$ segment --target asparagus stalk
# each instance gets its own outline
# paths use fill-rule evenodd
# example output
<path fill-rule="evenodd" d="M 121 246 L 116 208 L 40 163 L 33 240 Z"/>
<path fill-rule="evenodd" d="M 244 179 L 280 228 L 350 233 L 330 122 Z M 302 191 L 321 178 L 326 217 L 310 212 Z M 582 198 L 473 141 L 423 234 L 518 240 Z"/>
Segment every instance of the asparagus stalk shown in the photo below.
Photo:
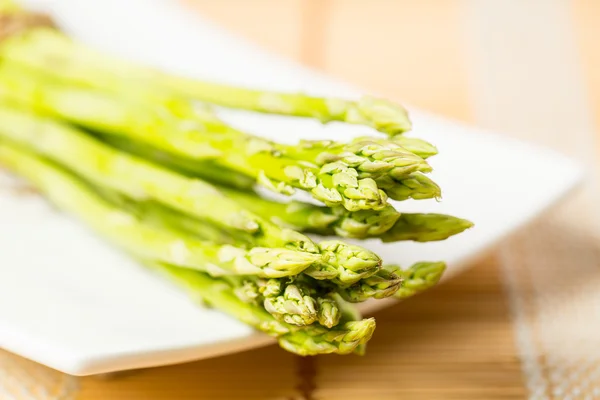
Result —
<path fill-rule="evenodd" d="M 224 167 L 218 164 L 213 160 L 193 160 L 186 158 L 178 157 L 168 153 L 137 142 L 120 137 L 100 134 L 96 132 L 95 134 L 101 141 L 118 149 L 153 162 L 187 176 L 194 178 L 199 178 L 205 181 L 225 187 L 235 188 L 241 191 L 246 191 L 254 188 L 256 181 L 247 175 L 238 172 Z"/>
<path fill-rule="evenodd" d="M 316 245 L 306 236 L 288 229 L 283 229 L 248 212 L 236 203 L 221 195 L 215 187 L 197 179 L 190 179 L 104 145 L 74 128 L 7 107 L 0 107 L 0 136 L 12 140 L 64 165 L 70 169 L 98 186 L 108 187 L 133 198 L 142 199 L 148 198 L 156 200 L 173 208 L 236 231 L 253 235 L 257 245 L 268 247 L 291 247 L 310 252 L 318 252 Z"/>
<path fill-rule="evenodd" d="M 473 226 L 470 221 L 443 214 L 399 213 L 392 206 L 381 211 L 363 210 L 356 212 L 349 212 L 341 208 L 329 208 L 296 201 L 281 203 L 263 198 L 254 193 L 227 188 L 221 188 L 222 193 L 258 215 L 282 226 L 288 226 L 298 230 L 325 235 L 335 235 L 351 238 L 379 237 L 383 242 L 392 242 L 406 240 L 423 242 L 444 240 Z"/>
<path fill-rule="evenodd" d="M 251 137 L 229 127 L 217 118 L 212 112 L 202 109 L 193 108 L 191 104 L 179 98 L 164 96 L 157 101 L 153 90 L 146 87 L 127 91 L 127 98 L 150 108 L 153 112 L 141 119 L 141 111 L 132 104 L 127 104 L 127 109 L 117 109 L 114 98 L 99 95 L 89 91 L 68 88 L 68 84 L 43 86 L 43 90 L 30 79 L 31 75 L 41 75 L 32 71 L 27 75 L 16 72 L 22 68 L 11 66 L 10 61 L 3 69 L 3 75 L 12 76 L 5 83 L 13 94 L 13 98 L 17 97 L 31 106 L 97 129 L 107 129 L 115 133 L 123 132 L 184 157 L 193 157 L 197 159 L 218 158 L 222 153 L 216 144 L 198 143 L 198 137 L 189 137 L 172 140 L 168 138 L 168 131 L 158 135 L 154 132 L 165 128 L 149 129 L 148 126 L 161 127 L 168 119 L 166 114 L 173 113 L 178 117 L 183 117 L 183 127 L 188 130 L 192 128 L 204 133 L 226 133 L 245 142 Z M 261 147 L 272 146 L 272 152 L 280 152 L 290 157 L 311 162 L 322 168 L 327 168 L 326 164 L 334 162 L 356 170 L 359 178 L 370 178 L 374 179 L 387 173 L 397 179 L 404 177 L 414 171 L 428 172 L 432 169 L 422 158 L 404 149 L 397 144 L 382 139 L 375 141 L 368 138 L 348 144 L 333 144 L 323 147 L 313 142 L 305 142 L 300 147 L 279 145 L 252 137 L 262 143 Z M 97 111 L 92 114 L 80 110 L 93 103 L 103 114 Z M 273 178 L 266 180 L 268 187 L 287 188 L 285 184 L 273 183 Z M 33 97 L 29 94 L 37 90 L 44 94 L 36 103 L 32 103 Z M 128 115 L 137 125 L 121 123 Z M 258 178 L 262 170 L 249 172 Z M 185 142 L 193 139 L 197 142 L 185 146 Z M 412 146 L 419 150 L 427 146 Z M 248 172 L 247 168 L 233 167 Z M 151 137 L 147 137 L 149 131 L 153 133 Z M 312 189 L 300 186 L 301 189 Z M 333 201 L 328 197 L 325 201 Z M 112 121 L 107 125 L 106 120 Z M 197 150 L 193 152 L 187 148 Z"/>
<path fill-rule="evenodd" d="M 137 256 L 171 263 L 178 266 L 206 271 L 215 276 L 232 274 L 255 275 L 261 277 L 279 277 L 295 275 L 320 259 L 320 255 L 285 249 L 256 247 L 250 250 L 227 245 L 219 245 L 204 241 L 192 239 L 178 232 L 153 228 L 144 224 L 135 216 L 104 201 L 82 182 L 64 171 L 22 150 L 2 142 L 0 146 L 0 161 L 10 169 L 29 180 L 55 204 L 60 208 L 75 215 L 112 242 Z"/>
<path fill-rule="evenodd" d="M 330 299 L 319 297 L 317 291 L 305 282 L 295 279 L 290 280 L 276 279 L 261 279 L 256 276 L 223 276 L 226 280 L 235 285 L 234 293 L 243 301 L 258 304 L 262 303 L 266 310 L 278 320 L 294 325 L 302 326 L 311 324 L 318 320 L 324 326 L 331 327 L 339 323 L 339 314 L 337 310 L 337 304 Z M 192 232 L 197 236 L 216 244 L 224 244 L 237 245 L 237 241 L 212 225 L 185 215 L 156 203 L 146 201 L 138 202 L 126 198 L 113 192 L 97 188 L 102 196 L 126 211 L 135 215 L 143 222 L 163 229 L 181 231 L 180 235 L 184 236 Z M 251 243 L 245 242 L 243 246 Z"/>
<path fill-rule="evenodd" d="M 343 288 L 338 287 L 336 291 L 344 300 L 353 303 L 363 302 L 371 298 L 380 299 L 386 298 L 395 295 L 402 286 L 403 280 L 403 276 L 398 274 L 393 270 L 384 268 L 375 274 L 364 279 L 348 287 Z"/>
<path fill-rule="evenodd" d="M 286 248 L 321 254 L 321 259 L 312 265 L 311 276 L 345 282 L 356 280 L 380 268 L 381 261 L 377 255 L 358 246 L 352 246 L 339 242 L 324 242 L 317 247 L 309 238 L 295 231 L 279 227 L 251 213 L 219 193 L 213 186 L 199 180 L 187 178 L 132 156 L 117 151 L 72 128 L 5 107 L 0 109 L 0 136 L 30 147 L 35 151 L 60 163 L 97 185 L 113 189 L 130 197 L 140 199 L 154 199 L 175 209 L 212 222 L 242 234 L 251 234 L 254 245 L 263 247 Z M 357 266 L 362 263 L 363 270 L 356 271 Z M 345 266 L 344 262 L 350 262 L 351 270 Z"/>
<path fill-rule="evenodd" d="M 326 297 L 326 292 L 335 291 L 346 293 L 345 299 L 354 298 L 353 302 L 364 301 L 369 297 L 380 298 L 392 296 L 399 286 L 398 277 L 380 269 L 378 261 L 365 262 L 369 257 L 378 260 L 375 256 L 361 248 L 330 240 L 319 245 L 330 250 L 321 252 L 326 264 L 316 263 L 306 272 L 307 275 L 332 282 L 313 282 L 309 284 L 302 279 L 288 282 L 273 279 L 266 281 L 249 278 L 234 278 L 239 288 L 237 292 L 244 301 L 265 301 L 268 297 L 269 307 L 265 303 L 265 308 L 279 319 L 286 318 L 286 322 L 300 324 L 316 318 L 320 321 L 333 321 L 336 317 L 327 314 L 335 311 Z M 110 196 L 117 205 L 137 215 L 143 220 L 168 229 L 179 229 L 187 234 L 191 233 L 216 243 L 226 243 L 238 246 L 253 246 L 251 237 L 241 242 L 237 238 L 224 236 L 223 232 L 208 224 L 172 210 L 158 204 L 146 201 L 134 202 L 104 190 L 105 196 Z M 314 305 L 318 303 L 328 307 L 324 310 Z M 329 259 L 334 258 L 338 268 L 330 267 L 334 263 Z M 287 293 L 286 288 L 291 285 L 295 285 Z M 292 306 L 292 302 L 306 302 Z M 312 299 L 303 298 L 310 295 Z M 330 322 L 322 322 L 327 326 Z M 311 290 L 317 287 L 321 290 Z M 297 293 L 303 293 L 300 297 Z"/>
<path fill-rule="evenodd" d="M 346 354 L 351 353 L 370 339 L 375 329 L 375 319 L 367 319 L 360 321 L 349 321 L 332 329 L 316 325 L 312 325 L 300 328 L 277 320 L 262 308 L 242 301 L 234 295 L 230 284 L 222 280 L 211 278 L 202 273 L 173 267 L 163 264 L 150 263 L 151 268 L 158 270 L 186 289 L 191 297 L 203 301 L 272 336 L 279 337 L 279 342 L 282 347 L 291 352 L 302 355 L 331 354 L 329 353 Z"/>
<path fill-rule="evenodd" d="M 392 296 L 400 286 L 400 277 L 385 270 L 377 270 L 374 275 L 368 276 L 349 286 L 346 282 L 336 281 L 336 285 L 325 282 L 308 282 L 296 279 L 292 282 L 285 282 L 279 279 L 266 280 L 249 277 L 228 277 L 237 284 L 236 294 L 244 301 L 262 302 L 267 310 L 279 320 L 298 325 L 310 324 L 317 320 L 323 325 L 330 327 L 340 319 L 337 305 L 326 293 L 331 291 L 340 293 L 345 300 L 353 302 L 365 301 L 369 298 L 382 298 Z M 207 223 L 194 219 L 160 205 L 149 202 L 140 202 L 124 201 L 121 196 L 111 194 L 119 206 L 139 216 L 145 222 L 147 221 L 169 229 L 180 229 L 187 233 L 194 233 L 206 240 L 221 244 L 223 243 L 239 245 L 238 241 Z M 247 240 L 241 244 L 250 247 L 253 241 Z M 338 272 L 336 271 L 327 278 L 336 279 Z"/>
<path fill-rule="evenodd" d="M 2 67 L 0 75 L 0 97 L 37 111 L 51 114 L 86 127 L 116 135 L 123 135 L 178 155 L 193 159 L 208 159 L 219 157 L 219 163 L 250 176 L 259 183 L 275 191 L 290 194 L 293 188 L 305 190 L 312 194 L 314 198 L 328 205 L 342 205 L 350 211 L 362 209 L 380 209 L 386 206 L 387 197 L 371 178 L 359 179 L 356 170 L 340 162 L 329 163 L 321 167 L 282 156 L 268 141 L 256 137 L 234 134 L 208 135 L 202 122 L 178 119 L 174 116 L 108 95 L 36 80 L 27 75 Z"/>
<path fill-rule="evenodd" d="M 155 201 L 149 200 L 134 200 L 111 190 L 100 187 L 94 187 L 93 189 L 100 197 L 114 206 L 124 210 L 129 213 L 134 215 L 143 223 L 159 229 L 165 229 L 171 231 L 176 231 L 185 236 L 195 237 L 218 244 L 228 244 L 246 248 L 253 242 L 250 235 L 227 232 L 215 225 L 180 212 Z"/>
<path fill-rule="evenodd" d="M 352 303 L 363 302 L 370 298 L 380 299 L 392 296 L 399 299 L 403 299 L 411 297 L 436 285 L 441 278 L 446 268 L 445 262 L 419 262 L 404 270 L 395 265 L 387 265 L 376 274 L 346 288 L 336 288 L 336 292 L 345 300 Z"/>
<path fill-rule="evenodd" d="M 340 271 L 334 271 L 325 277 L 334 280 L 335 284 L 324 282 L 306 282 L 301 279 L 288 282 L 276 279 L 265 280 L 248 277 L 229 277 L 237 283 L 236 293 L 243 301 L 263 302 L 267 310 L 278 319 L 297 324 L 310 324 L 317 318 L 322 325 L 331 327 L 339 316 L 337 307 L 325 293 L 332 291 L 340 293 L 345 300 L 353 302 L 365 301 L 369 298 L 382 298 L 392 296 L 400 286 L 400 277 L 385 270 L 378 270 L 369 277 L 370 272 L 361 274 L 358 282 L 349 285 L 347 278 L 343 281 L 337 279 Z M 170 229 L 180 229 L 185 232 L 195 234 L 214 243 L 240 245 L 239 239 L 228 236 L 211 225 L 151 202 L 130 202 L 116 196 L 115 200 L 119 206 L 141 217 L 144 222 L 148 221 L 161 227 L 165 226 Z M 251 238 L 243 241 L 242 246 L 252 246 Z M 345 272 L 341 276 L 351 275 L 353 279 L 357 279 L 356 274 Z"/>
<path fill-rule="evenodd" d="M 132 84 L 131 78 L 116 83 L 114 74 L 107 80 L 103 78 L 106 74 L 87 68 L 85 63 L 67 62 L 68 67 L 62 64 L 62 68 L 40 68 L 45 73 L 68 82 L 83 83 L 92 88 L 104 90 L 111 88 L 122 95 L 126 87 L 125 94 L 137 93 L 137 100 L 150 97 L 154 99 L 154 104 L 161 104 L 171 111 L 174 103 L 178 105 L 177 109 L 187 109 L 183 114 L 188 116 L 195 113 L 189 111 L 190 105 L 178 97 L 168 96 L 168 91 L 160 96 L 156 96 L 156 92 L 160 90 L 151 85 Z M 390 169 L 394 170 L 396 175 L 402 173 L 408 173 L 418 169 L 424 172 L 429 170 L 428 165 L 419 157 L 404 151 L 392 152 L 388 145 L 385 154 L 381 154 L 381 147 L 371 142 L 366 150 L 364 145 L 358 146 L 356 142 L 348 146 L 340 146 L 337 150 L 329 149 L 328 157 L 342 160 L 353 163 L 361 170 L 361 177 L 374 177 Z M 39 59 L 36 60 L 34 48 L 30 48 L 24 53 L 19 45 L 15 46 L 10 43 L 5 45 L 4 58 L 18 65 L 40 69 Z M 44 30 L 40 32 L 32 32 L 29 36 L 47 38 L 42 52 L 52 49 L 68 49 L 72 43 L 56 32 Z M 222 131 L 225 127 L 210 113 L 201 113 L 203 123 L 208 123 L 212 130 L 216 129 Z M 51 55 L 45 55 L 52 59 L 51 63 L 59 62 L 60 57 L 51 51 Z M 295 146 L 281 146 L 280 148 L 292 152 L 297 151 Z M 19 37 L 13 40 L 19 42 L 31 42 L 26 38 Z M 83 70 L 90 73 L 80 76 Z M 161 97 L 160 101 L 156 102 L 156 97 Z M 90 54 L 86 54 L 86 58 L 90 59 Z M 84 54 L 83 49 L 78 54 Z M 99 79 L 89 79 L 93 76 Z"/>
<path fill-rule="evenodd" d="M 145 144 L 174 154 L 199 160 L 213 159 L 222 155 L 221 149 L 217 148 L 202 135 L 200 124 L 192 120 L 179 118 L 161 108 L 154 108 L 132 101 L 113 96 L 41 79 L 39 74 L 29 73 L 17 67 L 4 64 L 0 68 L 0 99 L 11 101 L 33 110 L 65 119 L 87 128 L 129 138 Z"/>
<path fill-rule="evenodd" d="M 361 280 L 377 273 L 381 268 L 381 259 L 374 253 L 359 246 L 347 244 L 338 240 L 329 240 L 318 243 L 318 246 L 323 257 L 324 261 L 320 263 L 315 263 L 304 271 L 305 274 L 317 280 L 327 280 L 338 285 L 345 286 L 353 284 Z"/>
<path fill-rule="evenodd" d="M 298 145 L 282 147 L 285 155 L 302 160 L 308 160 L 322 166 L 332 162 L 341 162 L 357 170 L 359 178 L 369 178 L 376 179 L 381 176 L 389 175 L 396 179 L 400 179 L 415 171 L 430 172 L 431 168 L 424 159 L 395 143 L 384 139 L 376 140 L 366 137 L 359 140 L 355 140 L 348 144 L 329 141 L 301 141 Z"/>
<path fill-rule="evenodd" d="M 205 274 L 190 270 L 174 267 L 168 264 L 145 261 L 144 264 L 165 276 L 184 289 L 191 298 L 199 302 L 208 304 L 224 312 L 233 316 L 237 319 L 266 333 L 271 336 L 279 336 L 290 332 L 291 330 L 289 326 L 276 320 L 265 310 L 250 303 L 243 302 L 233 293 L 231 285 L 226 280 L 212 278 Z"/>
<path fill-rule="evenodd" d="M 120 86 L 123 81 L 137 80 L 138 84 L 149 82 L 179 94 L 199 100 L 233 108 L 238 108 L 260 112 L 316 118 L 323 122 L 336 121 L 369 126 L 379 131 L 393 135 L 410 130 L 411 124 L 406 111 L 403 107 L 386 100 L 366 96 L 357 101 L 352 101 L 336 98 L 315 97 L 306 95 L 257 90 L 201 81 L 183 77 L 169 75 L 162 72 L 123 61 L 90 50 L 81 45 L 69 40 L 58 32 L 45 29 L 37 29 L 7 40 L 2 49 L 3 56 L 28 66 L 51 72 L 64 79 L 94 86 L 99 85 L 98 81 L 108 87 Z"/>
<path fill-rule="evenodd" d="M 318 233 L 324 235 L 331 235 L 336 234 L 343 237 L 356 238 L 381 235 L 392 227 L 400 215 L 393 207 L 389 206 L 381 210 L 363 210 L 352 212 L 346 210 L 342 207 L 331 208 L 318 206 L 294 200 L 288 203 L 282 203 L 265 199 L 252 192 L 236 190 L 231 188 L 221 187 L 221 192 L 247 209 L 277 224 L 304 231 Z"/>

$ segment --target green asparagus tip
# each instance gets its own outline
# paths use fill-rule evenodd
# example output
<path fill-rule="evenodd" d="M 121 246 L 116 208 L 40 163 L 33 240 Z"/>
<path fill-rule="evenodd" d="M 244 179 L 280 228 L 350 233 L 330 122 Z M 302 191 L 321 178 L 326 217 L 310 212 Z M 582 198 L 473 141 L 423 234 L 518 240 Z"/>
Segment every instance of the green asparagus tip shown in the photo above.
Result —
<path fill-rule="evenodd" d="M 360 272 L 376 270 L 381 266 L 381 259 L 373 252 L 362 247 L 350 244 L 337 240 L 330 240 L 319 243 L 319 246 L 324 257 L 326 257 L 331 264 L 342 266 L 346 269 L 356 272 Z"/>
<path fill-rule="evenodd" d="M 270 279 L 266 280 L 262 279 L 258 281 L 258 285 L 259 291 L 264 297 L 269 297 L 278 296 L 284 290 L 283 281 L 280 279 Z"/>
<path fill-rule="evenodd" d="M 380 299 L 386 298 L 395 295 L 402 286 L 403 280 L 402 275 L 397 273 L 395 269 L 388 267 L 378 271 L 373 275 L 363 279 L 356 283 L 348 287 L 337 289 L 337 293 L 346 301 L 354 303 L 363 302 L 371 298 Z"/>
<path fill-rule="evenodd" d="M 387 100 L 366 96 L 358 100 L 356 114 L 349 112 L 347 118 L 348 122 L 355 123 L 360 123 L 371 126 L 379 131 L 393 135 L 408 131 L 412 129 L 412 124 L 405 108 Z"/>
<path fill-rule="evenodd" d="M 300 326 L 305 326 L 314 323 L 317 319 L 317 304 L 314 298 L 313 298 L 294 284 L 289 284 L 285 289 L 283 295 L 275 297 L 267 297 L 264 301 L 264 306 L 266 310 L 278 320 L 283 321 L 289 324 Z"/>
<path fill-rule="evenodd" d="M 419 172 L 415 172 L 406 177 L 399 180 L 395 180 L 390 176 L 384 176 L 376 180 L 377 185 L 379 185 L 391 199 L 401 201 L 406 200 L 411 198 L 416 200 L 425 199 L 441 199 L 441 190 L 439 186 L 428 177 Z"/>
<path fill-rule="evenodd" d="M 443 262 L 420 262 L 415 264 L 408 269 L 400 272 L 395 266 L 384 267 L 394 271 L 402 276 L 403 280 L 402 287 L 396 292 L 395 297 L 400 299 L 404 299 L 415 295 L 436 285 L 441 278 L 446 268 L 446 264 Z"/>
<path fill-rule="evenodd" d="M 343 237 L 356 238 L 362 238 L 374 236 L 378 236 L 391 229 L 396 223 L 400 215 L 392 206 L 388 206 L 380 210 L 361 210 L 354 212 L 349 212 L 342 208 L 332 208 L 333 214 L 338 215 L 338 223 L 333 227 L 336 234 Z"/>
<path fill-rule="evenodd" d="M 243 281 L 240 285 L 234 288 L 234 294 L 241 300 L 246 303 L 253 304 L 257 304 L 260 297 L 260 291 L 258 287 L 255 282 L 249 281 Z"/>
<path fill-rule="evenodd" d="M 406 240 L 410 240 L 420 242 L 424 242 L 444 240 L 452 236 L 460 233 L 472 227 L 474 224 L 467 220 L 448 215 L 431 213 L 430 214 L 410 213 L 403 213 L 396 222 L 393 227 L 381 235 L 382 242 L 390 242 Z"/>
<path fill-rule="evenodd" d="M 341 311 L 337 303 L 334 299 L 330 298 L 317 298 L 318 306 L 318 311 L 317 315 L 319 323 L 320 324 L 328 328 L 331 328 L 339 323 L 341 316 Z"/>
<path fill-rule="evenodd" d="M 332 280 L 334 283 L 342 285 L 350 285 L 360 280 L 377 272 L 381 266 L 381 259 L 374 253 L 359 246 L 352 245 L 336 240 L 332 240 L 318 243 L 323 257 L 321 262 L 313 265 L 304 271 L 306 274 L 316 279 L 323 280 Z"/>
<path fill-rule="evenodd" d="M 221 262 L 236 261 L 236 270 L 245 275 L 254 275 L 271 278 L 279 278 L 298 274 L 315 262 L 320 261 L 321 255 L 293 250 L 273 248 L 255 247 L 245 253 L 243 258 L 238 256 L 242 254 L 240 249 L 225 245 L 219 255 L 219 258 Z"/>
<path fill-rule="evenodd" d="M 401 146 L 408 151 L 417 155 L 424 159 L 434 156 L 438 154 L 438 149 L 432 144 L 426 141 L 421 139 L 408 137 L 404 135 L 397 135 L 390 138 L 391 141 Z"/>
<path fill-rule="evenodd" d="M 371 338 L 374 332 L 376 326 L 374 318 L 370 318 L 359 321 L 351 321 L 330 330 L 317 330 L 315 332 L 309 328 L 288 334 L 280 337 L 279 342 L 283 348 L 298 355 L 307 356 L 322 354 L 351 354 L 360 346 L 366 344 Z"/>

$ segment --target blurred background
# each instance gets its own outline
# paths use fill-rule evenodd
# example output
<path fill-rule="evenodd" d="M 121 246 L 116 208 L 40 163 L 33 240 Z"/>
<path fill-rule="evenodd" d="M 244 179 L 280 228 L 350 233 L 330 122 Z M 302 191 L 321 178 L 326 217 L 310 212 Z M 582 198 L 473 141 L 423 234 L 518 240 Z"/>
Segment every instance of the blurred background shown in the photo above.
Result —
<path fill-rule="evenodd" d="M 589 165 L 591 182 L 573 199 L 503 245 L 469 271 L 425 294 L 377 314 L 378 330 L 365 357 L 335 357 L 299 358 L 274 347 L 199 362 L 130 373 L 116 379 L 70 378 L 15 357 L 6 358 L 14 370 L 26 366 L 54 385 L 67 380 L 79 399 L 435 399 L 600 399 L 600 302 L 596 289 L 600 282 L 595 177 L 600 100 L 600 0 L 180 0 L 180 4 L 263 47 L 362 88 L 416 107 L 552 147 Z M 527 162 L 507 157 L 507 162 Z"/>

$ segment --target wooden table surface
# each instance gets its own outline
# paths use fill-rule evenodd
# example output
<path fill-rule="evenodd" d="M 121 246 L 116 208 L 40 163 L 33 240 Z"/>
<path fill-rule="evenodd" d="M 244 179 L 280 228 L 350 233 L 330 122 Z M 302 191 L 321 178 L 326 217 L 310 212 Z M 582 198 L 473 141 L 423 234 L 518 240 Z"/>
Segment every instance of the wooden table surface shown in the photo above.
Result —
<path fill-rule="evenodd" d="M 365 356 L 300 358 L 286 353 L 275 346 L 188 364 L 139 371 L 112 379 L 84 378 L 77 381 L 77 400 L 124 399 L 249 399 L 518 399 L 527 397 L 507 296 L 497 255 L 493 254 L 472 269 L 427 293 L 376 314 L 378 329 Z M 458 119 L 484 125 L 494 120 L 483 118 L 479 100 L 492 95 L 476 84 L 479 44 L 473 42 L 474 30 L 487 28 L 478 27 L 475 12 L 492 12 L 496 2 L 487 0 L 183 0 L 185 6 L 274 51 L 362 87 L 415 106 Z M 597 42 L 600 35 L 600 2 L 592 0 L 573 0 L 568 5 L 578 57 L 576 61 L 587 90 L 584 101 L 600 115 L 600 53 Z M 533 15 L 531 29 L 550 29 L 537 24 Z M 529 0 L 541 6 L 545 0 Z M 525 58 L 514 63 L 528 63 Z M 492 40 L 495 33 L 486 33 Z M 556 3 L 563 0 L 547 0 Z"/>

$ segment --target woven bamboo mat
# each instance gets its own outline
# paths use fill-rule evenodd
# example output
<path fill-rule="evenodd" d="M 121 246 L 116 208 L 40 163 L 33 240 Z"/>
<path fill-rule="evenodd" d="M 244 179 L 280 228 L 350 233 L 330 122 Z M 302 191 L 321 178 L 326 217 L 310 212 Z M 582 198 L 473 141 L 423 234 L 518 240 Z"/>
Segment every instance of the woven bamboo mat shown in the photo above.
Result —
<path fill-rule="evenodd" d="M 600 386 L 596 371 L 600 367 L 599 314 L 593 282 L 600 282 L 600 257 L 592 208 L 596 190 L 590 185 L 579 197 L 512 239 L 469 271 L 425 294 L 376 314 L 378 329 L 365 357 L 336 357 L 298 358 L 272 347 L 204 361 L 129 373 L 112 377 L 72 378 L 7 353 L 0 353 L 0 395 L 17 399 L 149 399 L 345 399 L 600 399 Z M 600 116 L 600 2 L 593 0 L 370 0 L 185 0 L 183 4 L 270 49 L 358 85 L 432 111 L 556 147 L 593 165 L 597 162 L 593 115 Z M 563 346 L 569 341 L 583 346 Z M 588 353 L 585 361 L 577 351 Z"/>

